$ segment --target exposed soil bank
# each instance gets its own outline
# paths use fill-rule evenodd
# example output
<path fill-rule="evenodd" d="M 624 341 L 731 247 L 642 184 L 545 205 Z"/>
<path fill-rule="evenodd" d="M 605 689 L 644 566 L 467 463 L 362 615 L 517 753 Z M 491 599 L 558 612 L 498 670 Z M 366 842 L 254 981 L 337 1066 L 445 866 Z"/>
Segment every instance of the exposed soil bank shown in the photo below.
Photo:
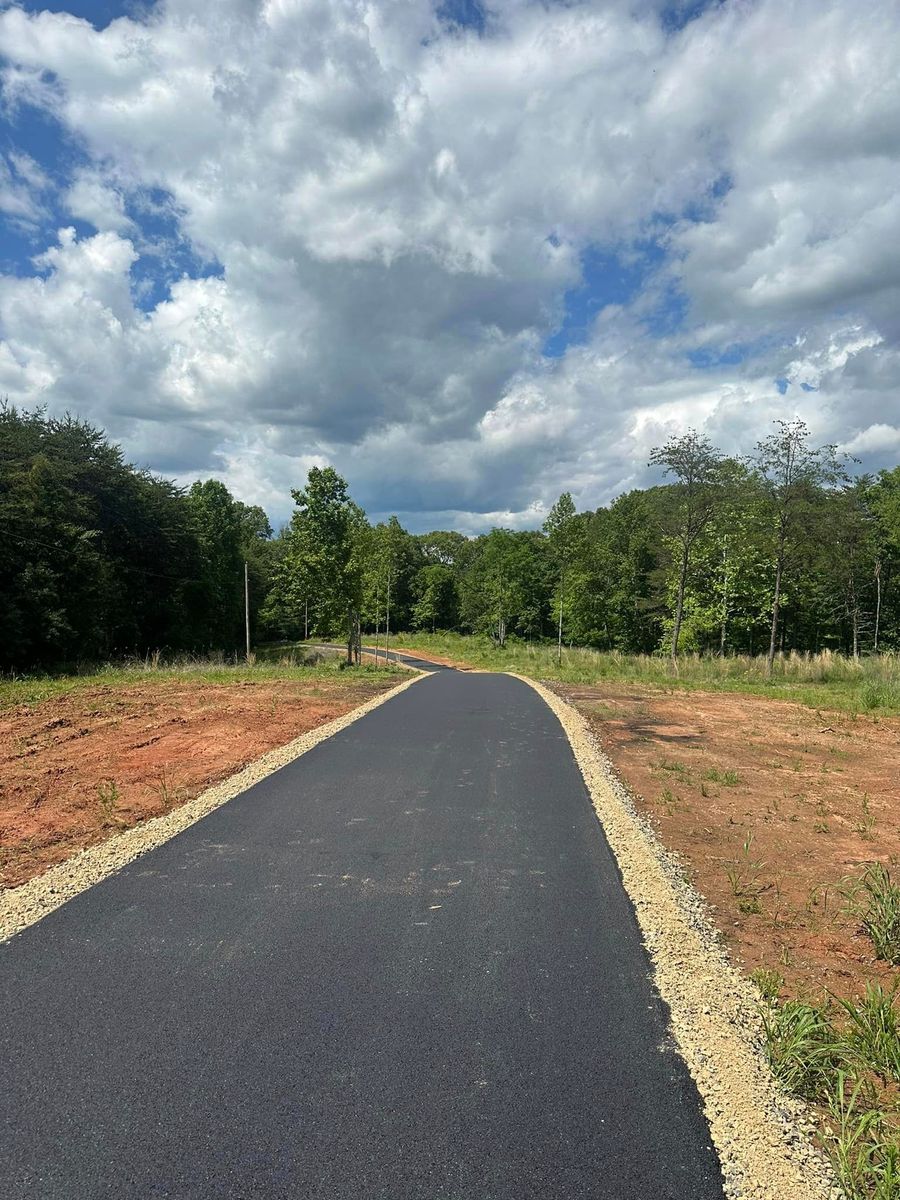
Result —
<path fill-rule="evenodd" d="M 869 979 L 891 984 L 899 972 L 874 957 L 872 944 L 848 913 L 840 895 L 841 880 L 859 876 L 867 863 L 900 859 L 900 723 L 899 719 L 814 711 L 799 705 L 738 694 L 665 692 L 629 685 L 606 684 L 595 687 L 553 686 L 583 712 L 642 813 L 650 818 L 664 844 L 679 854 L 692 881 L 713 908 L 734 960 L 750 971 L 758 966 L 777 969 L 785 978 L 788 994 L 820 996 L 823 989 L 848 998 L 863 992 Z"/>

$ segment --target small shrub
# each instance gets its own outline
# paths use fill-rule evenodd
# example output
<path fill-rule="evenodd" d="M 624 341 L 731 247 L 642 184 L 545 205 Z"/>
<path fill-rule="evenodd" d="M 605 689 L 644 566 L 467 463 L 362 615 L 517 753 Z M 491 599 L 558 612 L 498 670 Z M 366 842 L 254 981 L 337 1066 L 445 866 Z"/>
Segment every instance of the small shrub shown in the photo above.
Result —
<path fill-rule="evenodd" d="M 113 779 L 99 782 L 97 789 L 98 793 L 98 801 L 103 825 L 108 826 L 122 823 L 116 815 L 119 801 L 119 794 L 117 785 Z"/>
<path fill-rule="evenodd" d="M 758 968 L 751 973 L 751 979 L 756 985 L 766 1003 L 775 1005 L 784 983 L 784 978 L 778 971 L 762 968 Z"/>

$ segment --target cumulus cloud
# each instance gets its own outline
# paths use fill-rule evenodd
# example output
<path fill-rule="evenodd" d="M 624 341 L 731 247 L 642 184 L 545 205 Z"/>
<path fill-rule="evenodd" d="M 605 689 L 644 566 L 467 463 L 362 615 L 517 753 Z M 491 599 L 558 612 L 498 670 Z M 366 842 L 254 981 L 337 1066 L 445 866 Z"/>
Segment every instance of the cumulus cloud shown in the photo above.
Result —
<path fill-rule="evenodd" d="M 673 31 L 660 3 L 601 2 L 558 6 L 507 0 L 492 5 L 483 31 L 447 25 L 427 0 L 219 0 L 162 0 L 142 18 L 118 18 L 101 31 L 66 13 L 0 12 L 4 102 L 13 110 L 36 106 L 55 119 L 81 156 L 60 190 L 59 214 L 97 232 L 51 231 L 31 270 L 0 277 L 0 389 L 16 400 L 74 409 L 106 426 L 136 459 L 185 479 L 211 471 L 279 516 L 309 464 L 333 461 L 372 512 L 401 511 L 415 527 L 535 524 L 564 487 L 590 506 L 644 480 L 650 446 L 687 422 L 705 428 L 727 449 L 748 449 L 776 415 L 806 415 L 818 435 L 858 449 L 869 465 L 887 465 L 896 451 L 900 269 L 896 177 L 900 146 L 900 13 L 890 0 L 866 6 L 805 0 L 725 0 Z M 598 312 L 584 342 L 549 360 L 541 346 L 563 319 L 590 247 L 651 261 L 641 293 Z M 46 178 L 24 158 L 0 170 L 0 205 L 14 218 L 47 225 Z M 192 266 L 170 252 L 175 240 L 192 248 Z"/>

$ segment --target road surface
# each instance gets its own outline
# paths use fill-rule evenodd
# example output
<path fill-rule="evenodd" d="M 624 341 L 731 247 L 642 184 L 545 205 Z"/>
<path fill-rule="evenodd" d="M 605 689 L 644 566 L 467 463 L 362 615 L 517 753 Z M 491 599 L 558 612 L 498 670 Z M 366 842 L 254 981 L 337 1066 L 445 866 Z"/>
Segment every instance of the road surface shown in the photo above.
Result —
<path fill-rule="evenodd" d="M 653 990 L 636 922 L 562 729 L 536 692 L 512 677 L 441 669 L 0 947 L 0 1194 L 7 1200 L 351 1200 L 723 1200 L 720 1170 L 693 1085 L 667 1034 L 667 1013 Z"/>

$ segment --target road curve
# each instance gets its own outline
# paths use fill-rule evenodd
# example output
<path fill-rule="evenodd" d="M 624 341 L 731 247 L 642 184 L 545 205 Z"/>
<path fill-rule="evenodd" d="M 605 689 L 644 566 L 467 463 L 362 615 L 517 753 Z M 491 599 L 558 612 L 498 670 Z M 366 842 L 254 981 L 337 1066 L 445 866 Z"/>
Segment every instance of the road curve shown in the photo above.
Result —
<path fill-rule="evenodd" d="M 444 670 L 427 678 L 0 947 L 0 1062 L 0 1194 L 9 1200 L 357 1200 L 723 1200 L 720 1171 L 693 1084 L 667 1036 L 667 1013 L 652 988 L 636 921 L 562 729 L 537 693 L 513 677 Z"/>

